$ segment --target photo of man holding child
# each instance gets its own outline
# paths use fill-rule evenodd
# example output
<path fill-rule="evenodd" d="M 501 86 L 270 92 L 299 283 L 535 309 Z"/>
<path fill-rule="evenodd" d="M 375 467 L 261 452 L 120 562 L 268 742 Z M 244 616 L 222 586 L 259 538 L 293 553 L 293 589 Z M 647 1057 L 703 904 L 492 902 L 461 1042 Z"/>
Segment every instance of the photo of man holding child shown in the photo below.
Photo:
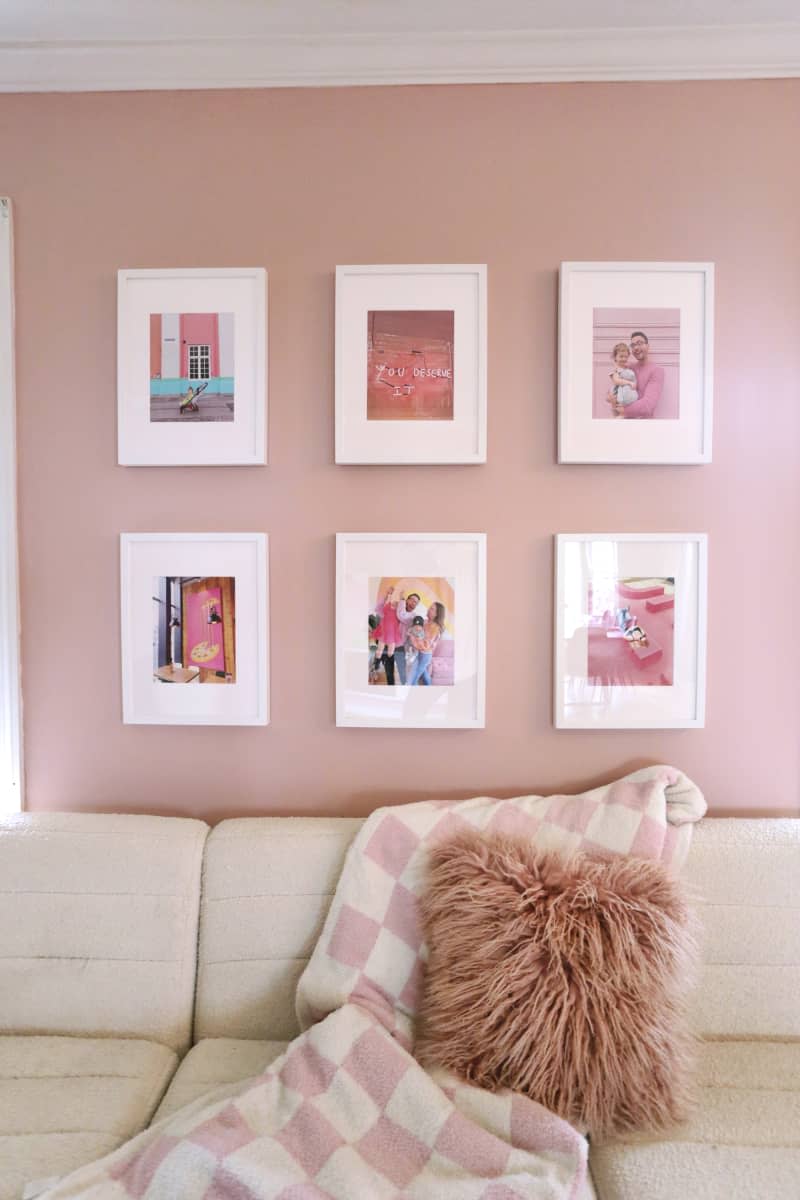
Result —
<path fill-rule="evenodd" d="M 678 420 L 679 412 L 680 309 L 594 308 L 593 313 L 593 382 L 592 415 L 594 419 L 636 420 L 641 419 Z"/>
<path fill-rule="evenodd" d="M 371 607 L 368 617 L 369 663 L 369 684 L 383 686 L 452 686 L 454 682 L 454 588 L 452 580 L 439 577 L 413 579 L 406 577 L 370 578 Z"/>

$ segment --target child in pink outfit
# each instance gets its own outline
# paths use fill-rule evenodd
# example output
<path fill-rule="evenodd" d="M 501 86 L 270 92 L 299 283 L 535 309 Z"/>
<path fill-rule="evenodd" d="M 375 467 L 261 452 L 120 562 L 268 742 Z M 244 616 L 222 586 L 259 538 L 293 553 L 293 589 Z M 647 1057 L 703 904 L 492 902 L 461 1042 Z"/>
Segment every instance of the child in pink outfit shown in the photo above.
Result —
<path fill-rule="evenodd" d="M 381 641 L 378 646 L 389 655 L 393 654 L 396 644 L 403 641 L 403 634 L 400 623 L 397 617 L 397 603 L 394 599 L 394 587 L 389 587 L 382 603 L 379 603 L 377 611 L 381 614 L 381 623 L 378 630 Z"/>
<path fill-rule="evenodd" d="M 382 601 L 377 604 L 377 611 L 380 616 L 380 623 L 374 633 L 378 640 L 375 655 L 373 670 L 377 670 L 378 666 L 382 661 L 386 672 L 387 684 L 394 685 L 394 652 L 397 644 L 402 644 L 404 639 L 404 632 L 397 616 L 397 602 L 394 598 L 395 588 L 389 587 Z"/>

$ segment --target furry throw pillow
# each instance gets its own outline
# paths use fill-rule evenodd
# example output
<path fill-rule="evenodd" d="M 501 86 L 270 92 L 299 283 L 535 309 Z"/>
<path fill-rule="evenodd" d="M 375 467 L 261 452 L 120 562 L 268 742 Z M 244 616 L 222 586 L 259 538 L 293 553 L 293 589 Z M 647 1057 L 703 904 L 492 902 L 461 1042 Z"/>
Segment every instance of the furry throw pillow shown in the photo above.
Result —
<path fill-rule="evenodd" d="M 422 899 L 422 916 L 429 952 L 416 1055 L 427 1065 L 439 1064 L 489 1091 L 506 1087 L 524 1093 L 593 1136 L 664 1129 L 686 1116 L 693 1047 L 683 1003 L 693 975 L 694 945 L 687 903 L 678 880 L 658 863 L 635 858 L 595 859 L 579 853 L 566 860 L 518 838 L 468 833 L 432 849 L 429 885 Z"/>

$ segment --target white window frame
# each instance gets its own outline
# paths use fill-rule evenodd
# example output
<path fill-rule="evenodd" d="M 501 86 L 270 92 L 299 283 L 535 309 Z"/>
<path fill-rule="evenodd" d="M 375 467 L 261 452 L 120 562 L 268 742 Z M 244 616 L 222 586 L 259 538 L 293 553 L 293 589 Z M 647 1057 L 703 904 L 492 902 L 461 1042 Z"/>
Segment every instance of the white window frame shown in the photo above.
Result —
<path fill-rule="evenodd" d="M 0 814 L 23 810 L 22 705 L 20 678 L 20 632 L 16 462 L 16 428 L 14 359 L 13 237 L 11 203 L 7 197 L 0 197 Z"/>
<path fill-rule="evenodd" d="M 188 358 L 187 367 L 189 379 L 201 381 L 210 379 L 211 374 L 210 369 L 210 344 L 190 344 L 188 348 Z M 196 373 L 192 375 L 192 366 L 195 366 Z M 193 356 L 192 351 L 195 351 L 194 360 L 194 364 L 192 361 Z M 203 374 L 203 368 L 205 365 L 205 374 Z"/>

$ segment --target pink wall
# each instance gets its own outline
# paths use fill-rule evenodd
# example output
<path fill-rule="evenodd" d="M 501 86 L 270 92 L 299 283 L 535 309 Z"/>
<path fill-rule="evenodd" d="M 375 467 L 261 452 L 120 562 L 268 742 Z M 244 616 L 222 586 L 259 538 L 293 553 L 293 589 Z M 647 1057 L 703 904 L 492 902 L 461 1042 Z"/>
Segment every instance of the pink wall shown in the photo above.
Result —
<path fill-rule="evenodd" d="M 149 374 L 151 379 L 160 379 L 162 370 L 162 314 L 152 313 L 150 317 L 149 340 Z"/>
<path fill-rule="evenodd" d="M 218 361 L 219 357 L 218 313 L 180 313 L 180 368 L 182 377 L 189 377 L 189 344 L 205 344 L 209 346 L 209 367 L 211 379 L 219 375 Z"/>
<path fill-rule="evenodd" d="M 680 765 L 705 789 L 713 812 L 798 812 L 798 572 L 800 448 L 800 160 L 794 151 L 800 106 L 800 80 L 745 82 L 0 96 L 0 189 L 15 200 L 24 693 L 28 807 L 142 810 L 205 816 L 275 812 L 354 813 L 422 797 L 580 788 L 654 760 Z M 557 273 L 560 260 L 711 260 L 717 265 L 714 463 L 703 468 L 556 466 Z M 483 467 L 342 467 L 333 464 L 333 273 L 336 264 L 389 262 L 487 262 L 489 267 L 489 462 Z M 711 554 L 707 727 L 702 731 L 556 732 L 551 724 L 553 532 L 707 530 Z M 116 466 L 115 341 L 117 267 L 263 265 L 270 271 L 270 466 L 266 468 L 123 468 Z M 487 729 L 483 732 L 338 730 L 334 726 L 334 532 L 369 530 L 486 530 L 489 540 Z M 267 729 L 124 727 L 120 718 L 118 533 L 129 530 L 267 530 L 271 538 L 273 723 Z M 613 148 L 634 126 L 635 187 L 603 189 Z"/>

